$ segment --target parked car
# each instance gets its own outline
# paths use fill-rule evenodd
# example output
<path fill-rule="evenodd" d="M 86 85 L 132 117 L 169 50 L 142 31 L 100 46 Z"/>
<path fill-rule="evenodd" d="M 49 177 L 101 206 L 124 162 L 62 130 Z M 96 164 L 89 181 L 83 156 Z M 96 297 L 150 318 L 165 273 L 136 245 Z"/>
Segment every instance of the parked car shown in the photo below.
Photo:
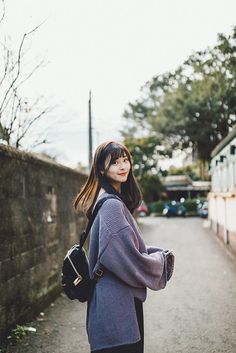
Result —
<path fill-rule="evenodd" d="M 207 218 L 208 216 L 208 201 L 203 201 L 205 202 L 200 202 L 197 207 L 197 211 L 198 215 L 202 218 Z"/>
<path fill-rule="evenodd" d="M 139 217 L 143 217 L 147 215 L 148 211 L 148 208 L 145 202 L 142 200 L 140 205 L 137 209 L 138 215 Z"/>
<path fill-rule="evenodd" d="M 172 216 L 180 216 L 185 217 L 186 215 L 186 209 L 182 203 L 180 202 L 172 201 L 171 203 L 167 204 L 164 205 L 164 207 L 163 212 L 162 212 L 164 216 L 168 217 L 168 218 Z"/>

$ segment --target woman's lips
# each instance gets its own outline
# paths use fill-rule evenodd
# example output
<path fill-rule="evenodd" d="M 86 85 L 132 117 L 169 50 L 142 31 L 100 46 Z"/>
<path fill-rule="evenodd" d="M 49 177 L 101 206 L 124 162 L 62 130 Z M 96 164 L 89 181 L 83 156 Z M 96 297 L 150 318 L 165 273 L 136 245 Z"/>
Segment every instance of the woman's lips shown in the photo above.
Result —
<path fill-rule="evenodd" d="M 117 174 L 123 176 L 124 176 L 128 173 L 126 172 L 122 173 Z"/>

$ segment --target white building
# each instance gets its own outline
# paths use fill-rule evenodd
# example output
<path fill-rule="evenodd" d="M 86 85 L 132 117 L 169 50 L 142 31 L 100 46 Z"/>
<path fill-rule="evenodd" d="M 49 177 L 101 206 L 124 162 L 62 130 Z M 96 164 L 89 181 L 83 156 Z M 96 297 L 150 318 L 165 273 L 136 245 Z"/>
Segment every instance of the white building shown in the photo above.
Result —
<path fill-rule="evenodd" d="M 210 172 L 212 177 L 212 189 L 208 196 L 209 202 L 209 217 L 212 227 L 216 233 L 230 249 L 236 252 L 236 125 L 226 138 L 225 138 L 216 146 L 211 155 L 212 159 Z"/>

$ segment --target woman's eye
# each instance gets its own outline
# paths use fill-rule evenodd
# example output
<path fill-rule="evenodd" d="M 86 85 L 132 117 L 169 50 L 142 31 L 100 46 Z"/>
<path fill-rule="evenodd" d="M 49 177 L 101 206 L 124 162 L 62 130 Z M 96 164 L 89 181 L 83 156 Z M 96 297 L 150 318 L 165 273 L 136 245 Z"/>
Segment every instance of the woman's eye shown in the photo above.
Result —
<path fill-rule="evenodd" d="M 117 161 L 113 161 L 111 164 L 115 165 L 119 164 L 119 161 L 115 160 Z M 125 162 L 129 161 L 128 158 L 125 158 L 124 157 L 123 162 Z"/>

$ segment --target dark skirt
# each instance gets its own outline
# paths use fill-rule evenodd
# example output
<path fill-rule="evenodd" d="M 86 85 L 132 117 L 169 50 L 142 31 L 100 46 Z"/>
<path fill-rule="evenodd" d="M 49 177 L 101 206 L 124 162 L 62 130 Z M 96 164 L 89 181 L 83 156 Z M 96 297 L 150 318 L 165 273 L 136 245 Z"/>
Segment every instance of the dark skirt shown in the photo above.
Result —
<path fill-rule="evenodd" d="M 107 348 L 100 350 L 93 351 L 90 353 L 143 353 L 144 351 L 144 331 L 143 310 L 143 304 L 139 299 L 135 298 L 135 305 L 137 318 L 140 332 L 141 339 L 139 342 L 132 344 L 122 345 L 109 348 Z"/>

